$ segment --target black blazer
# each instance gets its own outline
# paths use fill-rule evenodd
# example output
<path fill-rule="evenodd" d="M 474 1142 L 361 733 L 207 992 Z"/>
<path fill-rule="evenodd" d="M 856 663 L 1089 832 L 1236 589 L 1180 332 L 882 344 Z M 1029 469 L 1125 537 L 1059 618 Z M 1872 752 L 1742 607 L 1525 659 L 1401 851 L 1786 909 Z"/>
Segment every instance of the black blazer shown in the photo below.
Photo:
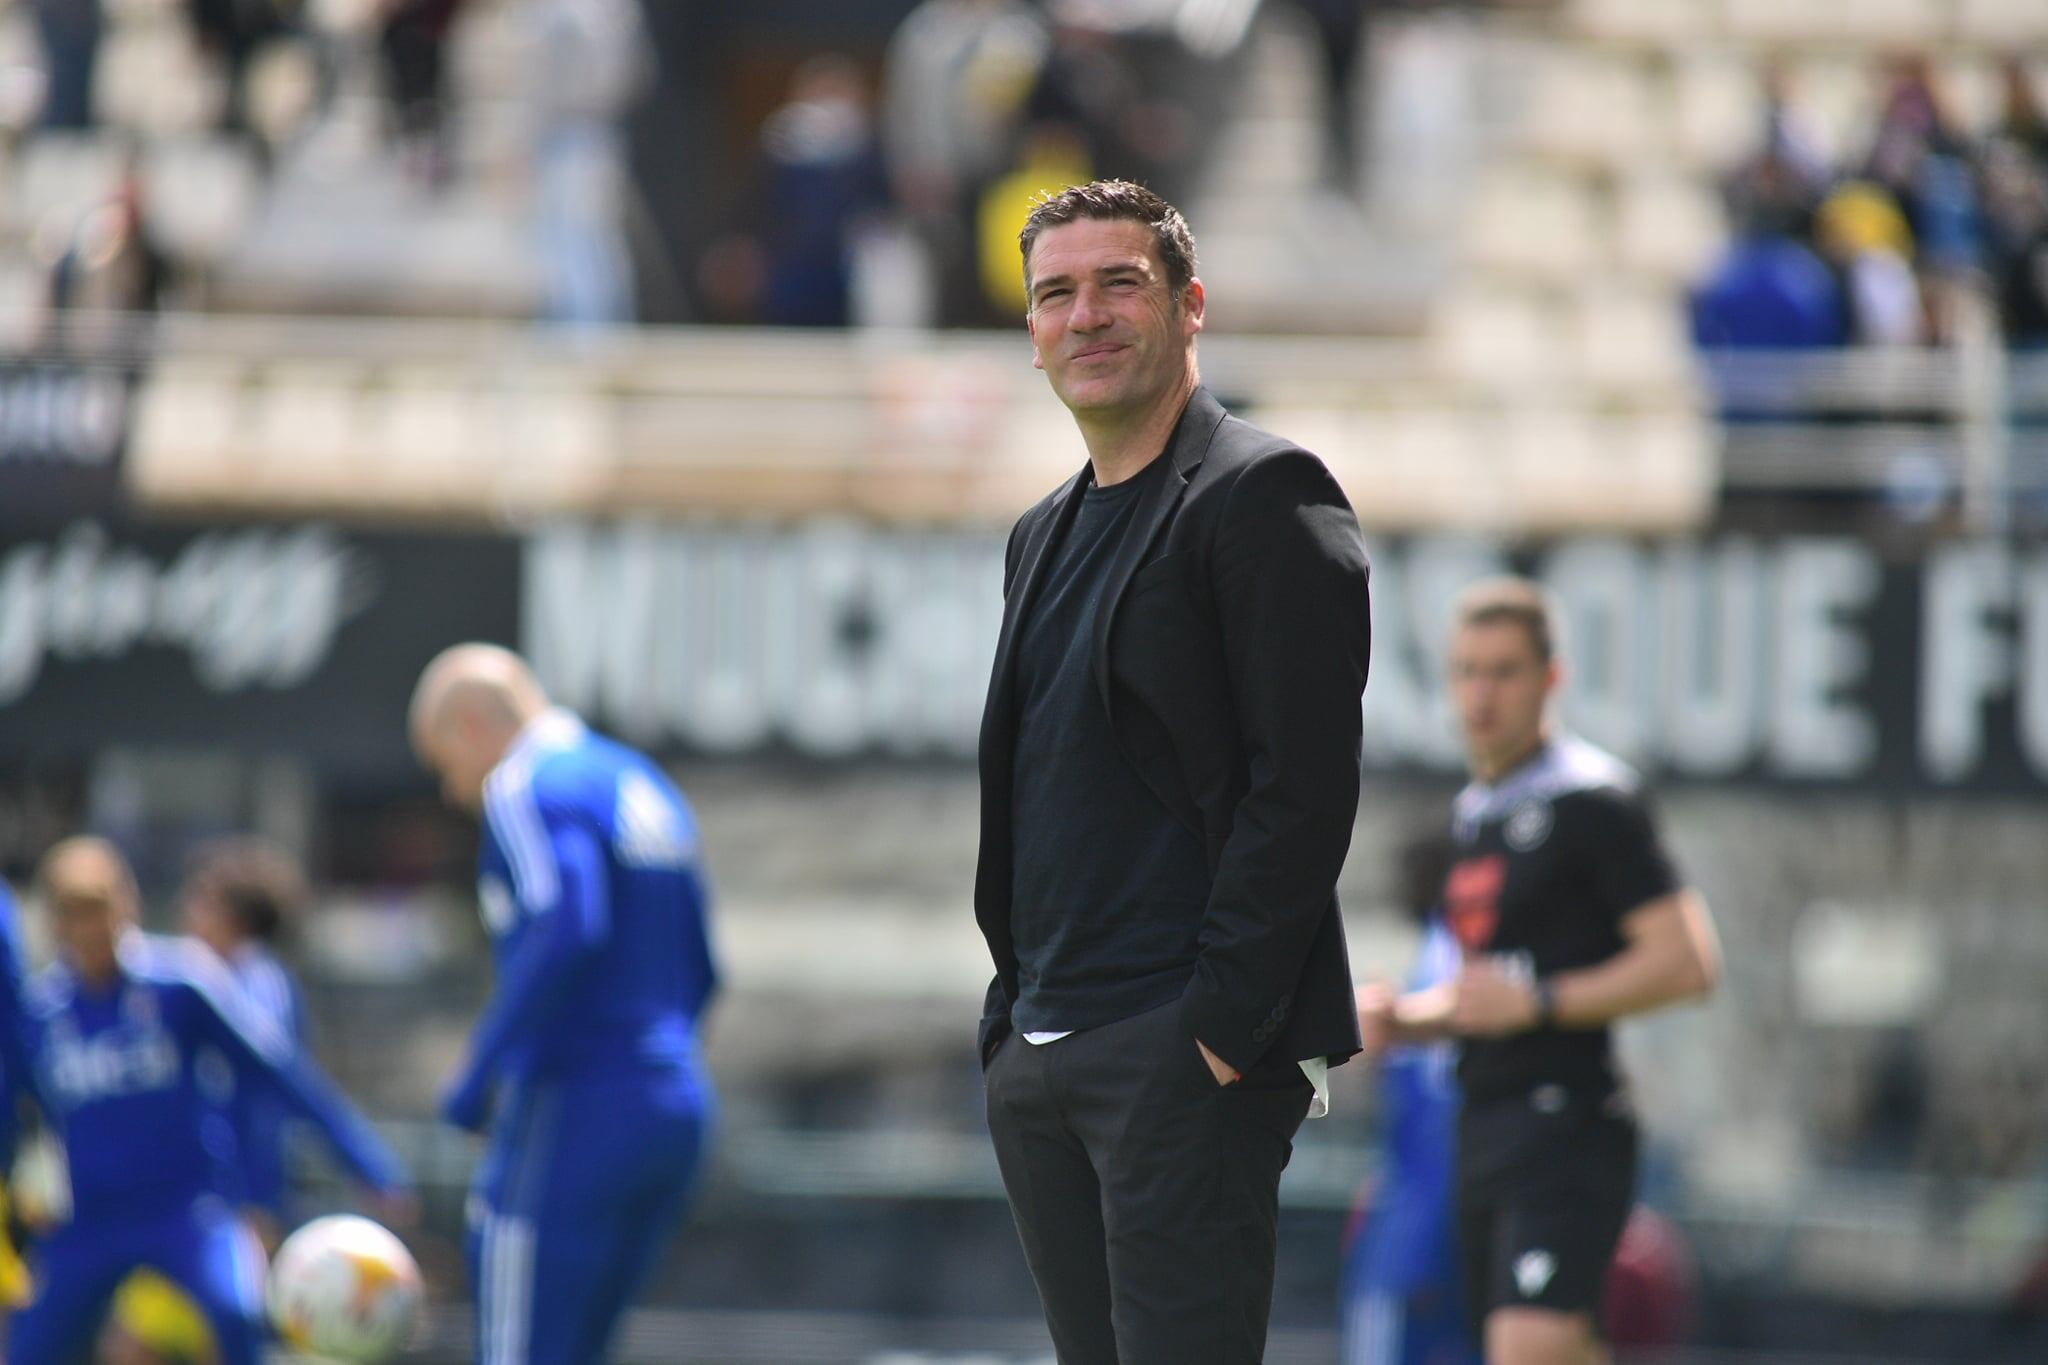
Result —
<path fill-rule="evenodd" d="M 1204 388 L 1195 390 L 1164 453 L 1173 470 L 1148 488 L 1112 565 L 1094 642 L 1094 673 L 1119 746 L 1166 807 L 1204 840 L 1213 876 L 1195 974 L 1181 1001 L 1187 1031 L 1241 1072 L 1275 1049 L 1289 1059 L 1346 1058 L 1360 1047 L 1348 959 L 1334 888 L 1351 836 L 1359 792 L 1361 705 L 1370 652 L 1368 565 L 1356 517 L 1327 468 L 1312 454 L 1229 415 Z M 980 739 L 981 837 L 974 908 L 996 965 L 979 1034 L 984 1064 L 1007 1033 L 1019 983 L 1010 925 L 1015 653 L 1019 625 L 1091 478 L 1086 467 L 1017 521 L 1006 552 L 1005 609 Z"/>

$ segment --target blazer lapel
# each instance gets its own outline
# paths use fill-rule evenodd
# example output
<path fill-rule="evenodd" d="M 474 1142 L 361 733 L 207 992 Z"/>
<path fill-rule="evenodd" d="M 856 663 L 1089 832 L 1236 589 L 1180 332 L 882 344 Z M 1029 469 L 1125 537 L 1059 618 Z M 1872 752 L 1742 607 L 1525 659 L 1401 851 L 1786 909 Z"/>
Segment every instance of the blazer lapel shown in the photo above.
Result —
<path fill-rule="evenodd" d="M 1178 505 L 1193 472 L 1201 465 L 1216 431 L 1227 414 L 1206 388 L 1198 386 L 1190 395 L 1164 458 L 1171 460 L 1171 468 L 1148 487 L 1109 569 L 1103 605 L 1096 615 L 1092 655 L 1095 679 L 1106 711 L 1114 715 L 1109 684 L 1109 644 L 1118 606 L 1140 562 Z"/>
<path fill-rule="evenodd" d="M 1089 471 L 1085 466 L 1058 492 L 1053 509 L 1030 532 L 1020 554 L 1019 565 L 1007 599 L 996 647 L 990 713 L 1007 715 L 1014 682 L 1017 636 L 1049 564 L 1049 550 L 1059 543 L 1082 502 L 1082 495 L 1089 483 Z"/>

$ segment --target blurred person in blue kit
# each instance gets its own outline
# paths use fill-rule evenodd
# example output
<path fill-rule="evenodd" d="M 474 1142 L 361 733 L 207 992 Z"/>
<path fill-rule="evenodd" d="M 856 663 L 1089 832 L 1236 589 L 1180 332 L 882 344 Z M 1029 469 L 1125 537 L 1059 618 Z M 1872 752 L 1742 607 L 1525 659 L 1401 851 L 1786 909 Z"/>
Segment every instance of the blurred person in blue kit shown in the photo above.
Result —
<path fill-rule="evenodd" d="M 44 56 L 45 86 L 39 121 L 43 128 L 57 130 L 83 130 L 93 126 L 92 92 L 105 25 L 102 0 L 29 0 L 28 8 L 32 13 Z"/>
<path fill-rule="evenodd" d="M 633 264 L 622 226 L 631 186 L 622 118 L 654 82 L 657 66 L 638 0 L 533 0 L 530 13 L 535 61 L 529 94 L 537 119 L 533 156 L 537 234 L 543 273 L 543 318 L 574 330 L 630 324 L 636 316 Z"/>
<path fill-rule="evenodd" d="M 183 933 L 209 950 L 226 967 L 248 1007 L 260 1015 L 298 1051 L 307 1046 L 306 1011 L 298 982 L 276 949 L 310 895 L 303 872 L 286 851 L 258 838 L 230 837 L 208 842 L 193 853 L 177 900 Z M 228 1168 L 231 1185 L 224 1189 L 267 1254 L 274 1251 L 291 1222 L 287 1201 L 290 1151 L 296 1125 L 282 1096 L 267 1086 L 236 1085 L 225 1099 L 233 1130 L 234 1159 Z M 103 1365 L 145 1365 L 165 1361 L 215 1361 L 218 1357 L 201 1308 L 158 1272 L 140 1270 L 120 1286 L 100 1349 Z"/>
<path fill-rule="evenodd" d="M 1443 1040 L 1391 1049 L 1380 1061 L 1379 1092 L 1384 1136 L 1379 1176 L 1361 1198 L 1344 1264 L 1341 1365 L 1481 1365 L 1466 1317 L 1456 1236 L 1454 1170 L 1458 1100 L 1455 1045 Z M 1411 839 L 1401 852 L 1400 879 L 1403 903 L 1423 931 L 1405 990 L 1430 990 L 1455 978 L 1462 962 L 1459 946 L 1437 911 L 1452 859 L 1449 837 L 1433 833 Z"/>
<path fill-rule="evenodd" d="M 1206 314 L 1192 234 L 1178 209 L 1130 181 L 1100 181 L 1056 193 L 1033 212 L 1020 238 L 1034 360 L 1080 428 L 1089 462 L 1018 520 L 1005 557 L 1005 608 L 980 740 L 981 832 L 974 907 L 995 966 L 979 1034 L 990 1131 L 1021 1240 L 1062 1365 L 1251 1365 L 1264 1355 L 1278 1247 L 1278 1185 L 1302 1120 L 1327 1108 L 1327 1068 L 1358 1050 L 1357 1015 L 1335 890 L 1359 799 L 1361 700 L 1371 648 L 1366 557 L 1357 520 L 1332 474 L 1311 452 L 1232 417 L 1201 383 L 1195 344 Z"/>
<path fill-rule="evenodd" d="M 118 1285 L 137 1269 L 155 1269 L 200 1307 L 220 1365 L 257 1365 L 267 1333 L 262 1302 L 263 1250 L 231 1204 L 238 1194 L 233 1137 L 216 1083 L 217 1057 L 235 1088 L 266 1089 L 320 1133 L 341 1163 L 369 1189 L 379 1215 L 404 1222 L 412 1208 L 399 1164 L 360 1116 L 260 1012 L 251 1009 L 221 964 L 199 944 L 144 935 L 135 927 L 140 900 L 126 860 L 105 840 L 83 837 L 63 841 L 45 856 L 38 875 L 58 947 L 58 960 L 31 985 L 18 1038 L 32 1052 L 61 1134 L 65 1191 L 44 1200 L 42 1235 L 31 1256 L 34 1297 L 11 1325 L 7 1350 L 14 1365 L 62 1365 L 88 1343 Z"/>
<path fill-rule="evenodd" d="M 1706 904 L 1679 876 L 1636 775 L 1618 760 L 1553 726 L 1552 705 L 1563 678 L 1558 619 L 1547 593 L 1528 579 L 1502 578 L 1475 584 L 1457 602 L 1446 674 L 1473 776 L 1452 807 L 1453 862 L 1443 887 L 1444 920 L 1463 952 L 1458 974 L 1435 987 L 1403 993 L 1372 984 L 1359 992 L 1359 1023 L 1369 1053 L 1382 1054 L 1394 1043 L 1458 1041 L 1457 1234 L 1468 1313 L 1489 1365 L 1593 1365 L 1605 1356 L 1598 1319 L 1610 1269 L 1636 1197 L 1639 1140 L 1632 1099 L 1611 1041 L 1614 1021 L 1711 992 L 1719 974 L 1719 948 Z"/>
<path fill-rule="evenodd" d="M 453 646 L 431 662 L 418 683 L 409 713 L 412 743 L 452 804 L 482 816 L 478 901 L 490 940 L 496 984 L 458 1071 L 442 1095 L 442 1116 L 459 1128 L 490 1133 L 473 1185 L 468 1245 L 479 1362 L 588 1365 L 604 1360 L 615 1327 L 682 1219 L 702 1164 L 714 1098 L 698 1045 L 699 1022 L 719 983 L 706 930 L 706 896 L 694 816 L 681 794 L 652 760 L 591 732 L 575 715 L 552 707 L 526 662 L 494 645 Z"/>
<path fill-rule="evenodd" d="M 23 1101 L 33 1103 L 46 1118 L 55 1112 L 33 1063 L 24 1022 L 24 962 L 17 907 L 5 881 L 0 879 L 0 1173 L 12 1173 L 19 1135 L 18 1125 Z M 0 1179 L 0 1322 L 28 1301 L 29 1285 L 27 1270 L 14 1239 L 16 1206 L 15 1193 L 6 1179 Z"/>

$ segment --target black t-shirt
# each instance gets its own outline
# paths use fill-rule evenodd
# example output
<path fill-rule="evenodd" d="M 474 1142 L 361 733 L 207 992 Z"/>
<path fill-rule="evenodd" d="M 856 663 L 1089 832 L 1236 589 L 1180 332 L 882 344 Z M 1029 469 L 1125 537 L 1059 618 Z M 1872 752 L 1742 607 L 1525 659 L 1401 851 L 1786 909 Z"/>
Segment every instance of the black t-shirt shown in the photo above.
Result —
<path fill-rule="evenodd" d="M 1468 956 L 1491 958 L 1510 974 L 1526 980 L 1599 964 L 1626 946 L 1620 924 L 1628 914 L 1681 885 L 1632 772 L 1618 760 L 1577 739 L 1561 737 L 1495 784 L 1472 784 L 1456 798 L 1453 820 L 1454 860 L 1443 894 L 1444 920 Z M 1577 1100 L 1599 1102 L 1621 1086 L 1608 1028 L 1570 1029 L 1547 1027 L 1498 1039 L 1469 1039 L 1462 1046 L 1458 1076 L 1468 1104 L 1529 1094 L 1553 1085 Z"/>
<path fill-rule="evenodd" d="M 1089 488 L 1043 579 L 1019 635 L 1016 669 L 1018 708 L 1013 790 L 1012 933 L 1019 964 L 1019 995 L 1011 1014 L 1019 1032 L 1078 1030 L 1128 1018 L 1178 998 L 1193 972 L 1211 878 L 1203 842 L 1165 808 L 1119 749 L 1094 672 L 1093 639 L 1109 569 L 1147 486 L 1163 475 L 1169 461 L 1159 457 L 1133 478 L 1107 488 Z"/>

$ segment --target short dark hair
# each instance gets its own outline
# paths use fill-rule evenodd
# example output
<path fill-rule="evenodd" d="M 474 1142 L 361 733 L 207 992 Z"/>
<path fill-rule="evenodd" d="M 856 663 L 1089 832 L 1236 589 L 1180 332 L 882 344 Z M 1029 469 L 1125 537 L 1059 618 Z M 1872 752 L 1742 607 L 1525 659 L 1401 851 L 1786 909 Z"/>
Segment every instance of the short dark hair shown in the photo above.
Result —
<path fill-rule="evenodd" d="M 1458 596 L 1454 619 L 1459 628 L 1509 622 L 1525 630 L 1541 663 L 1547 665 L 1556 657 L 1562 644 L 1558 613 L 1551 595 L 1539 584 L 1523 576 L 1500 576 L 1473 583 Z"/>
<path fill-rule="evenodd" d="M 1082 220 L 1139 222 L 1150 229 L 1166 272 L 1170 293 L 1177 297 L 1194 277 L 1197 257 L 1193 235 L 1181 212 L 1147 187 L 1126 180 L 1110 179 L 1067 188 L 1045 198 L 1034 206 L 1018 236 L 1027 291 L 1030 285 L 1030 261 L 1035 240 L 1044 230 Z"/>
<path fill-rule="evenodd" d="M 275 940 L 308 898 L 308 887 L 297 862 L 288 853 L 264 840 L 232 836 L 203 844 L 187 859 L 186 893 L 211 898 L 227 909 L 245 936 L 261 941 Z"/>

